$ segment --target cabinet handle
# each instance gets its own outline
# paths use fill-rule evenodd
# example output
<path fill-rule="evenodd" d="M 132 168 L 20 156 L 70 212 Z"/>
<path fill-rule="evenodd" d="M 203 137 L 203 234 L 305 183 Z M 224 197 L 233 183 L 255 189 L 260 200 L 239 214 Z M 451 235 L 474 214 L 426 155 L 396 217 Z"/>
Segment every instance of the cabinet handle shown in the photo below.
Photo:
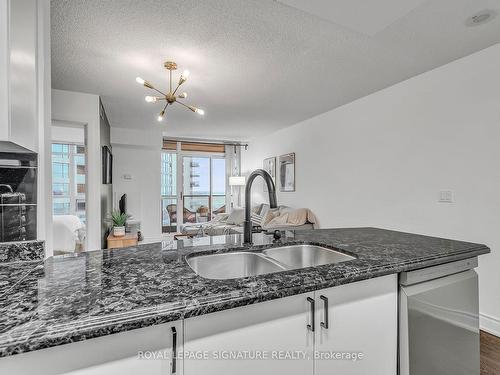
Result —
<path fill-rule="evenodd" d="M 177 362 L 176 364 L 177 358 L 177 332 L 175 327 L 171 327 L 172 335 L 172 357 L 171 374 L 174 375 L 176 374 L 176 368 Z"/>
<path fill-rule="evenodd" d="M 326 296 L 322 295 L 321 294 L 320 299 L 323 300 L 324 308 L 324 321 L 322 322 L 320 322 L 320 326 L 326 329 L 330 328 L 329 327 L 328 315 L 328 299 Z"/>
<path fill-rule="evenodd" d="M 313 332 L 315 331 L 315 302 L 313 298 L 307 297 L 307 301 L 310 303 L 311 313 L 311 324 L 307 324 L 308 331 L 309 330 Z"/>

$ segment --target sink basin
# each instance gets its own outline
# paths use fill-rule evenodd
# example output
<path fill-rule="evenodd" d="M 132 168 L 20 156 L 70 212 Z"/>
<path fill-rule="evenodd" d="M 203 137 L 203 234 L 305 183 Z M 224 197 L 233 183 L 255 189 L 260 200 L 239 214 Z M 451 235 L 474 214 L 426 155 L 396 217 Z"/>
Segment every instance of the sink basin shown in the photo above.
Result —
<path fill-rule="evenodd" d="M 331 249 L 313 245 L 290 245 L 292 246 L 287 246 L 268 249 L 263 251 L 264 255 L 277 261 L 293 269 L 309 267 L 342 262 L 351 260 L 356 258 Z"/>
<path fill-rule="evenodd" d="M 356 258 L 325 247 L 313 245 L 291 245 L 281 247 L 266 249 L 262 253 L 242 252 L 232 252 L 226 253 L 195 256 L 188 257 L 186 261 L 196 274 L 209 279 L 230 279 L 248 277 L 289 270 L 343 262 Z"/>
<path fill-rule="evenodd" d="M 247 277 L 282 271 L 286 268 L 258 254 L 245 252 L 230 253 L 196 256 L 187 258 L 188 265 L 200 276 L 210 279 L 227 279 Z"/>

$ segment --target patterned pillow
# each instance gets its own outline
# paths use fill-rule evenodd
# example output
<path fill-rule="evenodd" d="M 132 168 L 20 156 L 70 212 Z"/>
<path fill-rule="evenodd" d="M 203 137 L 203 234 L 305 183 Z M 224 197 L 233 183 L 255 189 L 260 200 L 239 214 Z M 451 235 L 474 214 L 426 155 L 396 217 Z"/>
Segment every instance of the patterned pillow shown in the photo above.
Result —
<path fill-rule="evenodd" d="M 278 208 L 274 208 L 272 209 L 268 209 L 265 216 L 264 216 L 262 221 L 261 226 L 264 227 L 272 220 L 276 217 L 280 215 L 280 209 Z"/>
<path fill-rule="evenodd" d="M 251 221 L 253 226 L 262 226 L 262 220 L 263 222 L 264 217 L 258 214 L 254 213 L 252 213 L 251 216 Z"/>

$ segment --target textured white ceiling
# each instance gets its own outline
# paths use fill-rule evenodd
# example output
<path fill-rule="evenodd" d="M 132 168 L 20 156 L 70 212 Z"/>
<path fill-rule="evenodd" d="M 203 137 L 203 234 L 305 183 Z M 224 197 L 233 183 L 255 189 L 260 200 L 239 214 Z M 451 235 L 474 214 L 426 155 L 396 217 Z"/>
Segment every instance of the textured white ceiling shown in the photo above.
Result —
<path fill-rule="evenodd" d="M 372 36 L 385 28 L 427 0 L 357 0 L 277 0 L 282 3 L 296 8 L 329 21 L 356 31 Z"/>
<path fill-rule="evenodd" d="M 52 76 L 54 88 L 101 94 L 112 127 L 147 128 L 160 126 L 155 119 L 162 105 L 145 103 L 144 97 L 149 91 L 135 83 L 135 77 L 140 76 L 166 88 L 167 75 L 161 64 L 170 57 L 178 62 L 180 70 L 189 69 L 192 73 L 184 88 L 189 94 L 188 102 L 205 109 L 207 113 L 203 118 L 179 106 L 168 109 L 165 130 L 170 136 L 221 139 L 246 139 L 291 125 L 481 49 L 500 42 L 500 17 L 479 27 L 465 27 L 466 18 L 483 9 L 500 9 L 500 0 L 457 0 L 409 1 L 415 8 L 386 9 L 389 16 L 385 16 L 383 6 L 392 7 L 394 1 L 384 0 L 375 13 L 370 2 L 356 1 L 357 13 L 347 6 L 345 16 L 323 17 L 342 20 L 342 25 L 331 22 L 273 0 L 65 0 L 52 0 Z M 360 25 L 357 19 L 368 15 L 379 18 Z M 345 6 L 345 0 L 331 0 L 339 3 L 336 13 Z"/>

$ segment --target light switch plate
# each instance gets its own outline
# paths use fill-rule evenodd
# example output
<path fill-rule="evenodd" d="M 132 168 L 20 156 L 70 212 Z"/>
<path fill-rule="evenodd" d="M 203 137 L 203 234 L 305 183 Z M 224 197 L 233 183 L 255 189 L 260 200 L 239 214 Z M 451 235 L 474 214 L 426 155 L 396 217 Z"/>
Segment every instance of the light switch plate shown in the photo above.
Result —
<path fill-rule="evenodd" d="M 439 193 L 439 197 L 438 202 L 445 203 L 453 203 L 454 199 L 453 192 L 452 190 L 440 190 Z"/>

